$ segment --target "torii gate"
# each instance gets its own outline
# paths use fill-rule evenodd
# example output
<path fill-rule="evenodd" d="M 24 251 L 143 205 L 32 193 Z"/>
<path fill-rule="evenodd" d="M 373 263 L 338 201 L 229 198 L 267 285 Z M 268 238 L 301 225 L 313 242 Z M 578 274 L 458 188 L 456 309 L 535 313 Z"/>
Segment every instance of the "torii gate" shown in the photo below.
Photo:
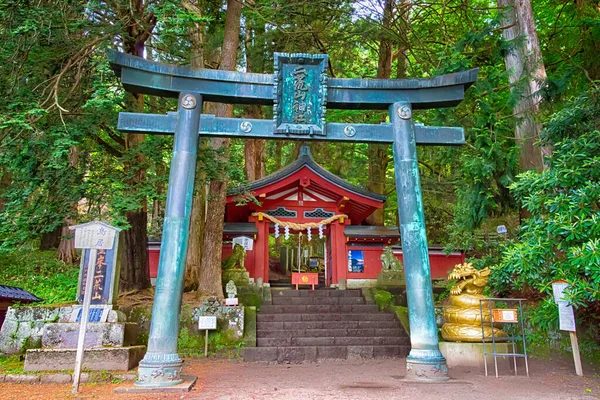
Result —
<path fill-rule="evenodd" d="M 455 106 L 463 100 L 465 91 L 477 78 L 478 70 L 474 69 L 425 79 L 328 79 L 326 75 L 327 55 L 274 53 L 275 74 L 255 74 L 203 69 L 197 70 L 158 63 L 121 53 L 110 51 L 109 58 L 125 89 L 134 93 L 179 98 L 178 111 L 162 115 L 122 112 L 119 116 L 118 129 L 130 133 L 175 134 L 154 304 L 147 352 L 140 364 L 136 385 L 146 387 L 163 387 L 181 383 L 182 362 L 177 353 L 177 342 L 197 149 L 199 135 L 256 139 L 314 140 L 374 143 L 391 143 L 393 147 L 395 178 L 405 270 L 412 350 L 407 359 L 407 379 L 424 380 L 448 380 L 446 361 L 439 350 L 430 272 L 416 145 L 459 145 L 464 143 L 464 129 L 452 127 L 431 127 L 415 124 L 412 118 L 412 110 Z M 201 114 L 204 100 L 209 101 L 242 104 L 273 105 L 274 120 L 223 118 Z M 377 124 L 325 123 L 326 107 L 334 109 L 388 110 L 390 123 Z"/>

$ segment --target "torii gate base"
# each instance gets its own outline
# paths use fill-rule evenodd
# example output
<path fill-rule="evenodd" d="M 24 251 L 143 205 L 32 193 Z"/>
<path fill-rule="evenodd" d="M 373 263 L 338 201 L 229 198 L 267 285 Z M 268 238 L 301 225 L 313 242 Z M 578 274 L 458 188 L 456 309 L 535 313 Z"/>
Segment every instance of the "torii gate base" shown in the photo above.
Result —
<path fill-rule="evenodd" d="M 195 169 L 198 135 L 297 140 L 350 141 L 372 143 L 391 143 L 393 147 L 396 189 L 404 257 L 412 350 L 407 358 L 406 379 L 425 381 L 443 381 L 448 379 L 446 361 L 439 351 L 422 199 L 416 149 L 416 144 L 433 144 L 456 145 L 465 143 L 462 128 L 426 127 L 413 123 L 412 108 L 452 107 L 464 99 L 464 91 L 476 80 L 477 70 L 473 70 L 421 80 L 388 80 L 328 79 L 325 75 L 326 55 L 275 54 L 275 75 L 264 75 L 206 70 L 192 70 L 164 65 L 110 51 L 109 56 L 126 89 L 134 92 L 179 98 L 178 112 L 161 115 L 121 113 L 119 117 L 119 129 L 128 132 L 175 134 L 157 281 L 147 353 L 139 366 L 137 386 L 162 388 L 182 383 L 182 362 L 177 353 L 177 342 Z M 204 99 L 211 101 L 274 105 L 275 121 L 220 118 L 201 114 Z M 390 123 L 377 125 L 325 123 L 325 104 L 337 109 L 388 109 Z"/>

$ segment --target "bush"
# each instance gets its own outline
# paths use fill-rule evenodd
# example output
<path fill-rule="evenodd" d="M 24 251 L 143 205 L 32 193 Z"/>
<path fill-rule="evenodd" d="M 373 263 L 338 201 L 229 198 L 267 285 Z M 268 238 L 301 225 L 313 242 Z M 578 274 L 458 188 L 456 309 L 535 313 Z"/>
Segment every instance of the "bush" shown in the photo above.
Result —
<path fill-rule="evenodd" d="M 600 126 L 600 116 L 595 124 L 585 120 L 578 124 L 573 118 L 578 115 L 598 115 L 591 112 L 582 112 L 581 107 L 598 108 L 598 103 L 581 104 L 576 100 L 572 108 L 567 107 L 550 120 L 547 132 L 556 141 L 548 169 L 541 173 L 530 171 L 521 175 L 517 183 L 511 186 L 512 193 L 532 215 L 523 224 L 518 238 L 506 244 L 502 253 L 501 261 L 493 267 L 490 282 L 496 291 L 509 293 L 514 290 L 525 292 L 530 298 L 543 301 L 530 315 L 532 324 L 543 333 L 556 330 L 558 315 L 552 302 L 552 292 L 551 281 L 564 278 L 570 285 L 566 298 L 576 309 L 579 323 L 596 325 L 600 307 L 600 131 L 588 128 Z"/>
<path fill-rule="evenodd" d="M 375 290 L 374 298 L 375 302 L 378 306 L 380 310 L 384 310 L 386 309 L 393 304 L 393 297 L 391 293 L 387 291 L 379 289 Z"/>

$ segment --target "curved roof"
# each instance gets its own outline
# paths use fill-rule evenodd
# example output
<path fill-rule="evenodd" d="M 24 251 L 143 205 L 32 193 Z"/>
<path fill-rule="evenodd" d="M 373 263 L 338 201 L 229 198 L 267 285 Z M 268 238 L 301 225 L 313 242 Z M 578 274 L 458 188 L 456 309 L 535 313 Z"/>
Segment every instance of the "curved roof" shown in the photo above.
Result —
<path fill-rule="evenodd" d="M 308 146 L 301 146 L 297 160 L 281 169 L 267 176 L 252 182 L 245 186 L 233 188 L 229 191 L 228 195 L 234 195 L 243 193 L 245 191 L 254 191 L 266 187 L 287 177 L 295 173 L 304 167 L 307 167 L 315 173 L 334 185 L 341 187 L 352 193 L 383 203 L 387 200 L 387 195 L 378 194 L 357 186 L 351 184 L 345 180 L 328 171 L 313 160 Z"/>

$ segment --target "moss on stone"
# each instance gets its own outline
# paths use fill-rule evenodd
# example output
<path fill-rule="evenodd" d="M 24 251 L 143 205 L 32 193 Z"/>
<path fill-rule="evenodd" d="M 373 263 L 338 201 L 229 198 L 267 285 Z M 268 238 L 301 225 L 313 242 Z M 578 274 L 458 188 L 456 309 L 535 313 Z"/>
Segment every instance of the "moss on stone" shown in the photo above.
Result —
<path fill-rule="evenodd" d="M 246 306 L 244 309 L 244 319 L 245 323 L 243 339 L 246 347 L 256 347 L 256 331 L 257 327 L 256 320 L 256 316 L 257 312 L 255 307 Z"/>
<path fill-rule="evenodd" d="M 407 307 L 399 306 L 391 306 L 392 310 L 393 310 L 400 321 L 406 332 L 410 335 L 410 326 L 409 322 L 408 309 Z"/>
<path fill-rule="evenodd" d="M 393 305 L 393 295 L 389 292 L 385 290 L 379 289 L 375 289 L 374 297 L 375 303 L 379 308 L 380 310 L 384 310 Z"/>
<path fill-rule="evenodd" d="M 262 303 L 262 299 L 260 295 L 259 297 L 259 294 L 252 292 L 244 292 L 246 293 L 241 293 L 238 295 L 239 303 L 244 306 L 251 307 L 260 308 L 260 307 Z"/>

